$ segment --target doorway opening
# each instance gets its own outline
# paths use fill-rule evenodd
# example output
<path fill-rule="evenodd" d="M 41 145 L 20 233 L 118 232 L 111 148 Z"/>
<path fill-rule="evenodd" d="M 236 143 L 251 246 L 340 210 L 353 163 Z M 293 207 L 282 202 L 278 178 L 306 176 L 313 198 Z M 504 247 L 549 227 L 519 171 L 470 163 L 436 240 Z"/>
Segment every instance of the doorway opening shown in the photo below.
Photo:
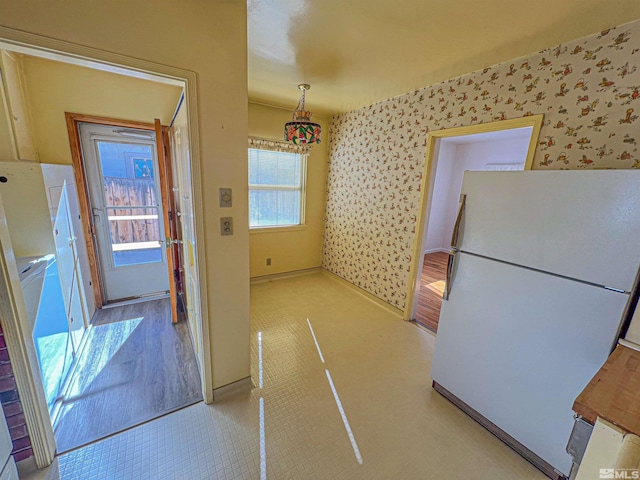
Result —
<path fill-rule="evenodd" d="M 410 289 L 407 295 L 407 305 L 405 309 L 405 318 L 413 321 L 435 334 L 437 330 L 442 299 L 446 289 L 447 279 L 447 268 L 452 235 L 457 218 L 459 199 L 464 172 L 468 170 L 495 171 L 530 169 L 542 119 L 541 115 L 519 119 L 439 131 L 429 134 L 427 154 L 414 251 L 414 260 L 410 274 Z"/>
<path fill-rule="evenodd" d="M 79 187 L 79 198 L 87 240 L 93 282 L 97 305 L 102 306 L 93 317 L 83 351 L 71 376 L 54 425 L 58 451 L 67 451 L 202 400 L 201 379 L 196 356 L 196 338 L 189 330 L 191 322 L 178 322 L 179 316 L 184 320 L 186 312 L 177 312 L 178 283 L 182 256 L 178 250 L 182 240 L 173 236 L 178 230 L 174 227 L 180 215 L 169 187 L 172 174 L 169 138 L 169 129 L 160 125 L 160 119 L 148 124 L 66 113 L 74 169 Z"/>
<path fill-rule="evenodd" d="M 73 56 L 10 43 L 0 43 L 19 62 L 27 62 L 18 97 L 31 107 L 38 128 L 39 158 L 28 158 L 17 148 L 9 155 L 15 175 L 2 166 L 10 181 L 2 185 L 15 189 L 15 199 L 1 191 L 9 230 L 0 243 L 0 264 L 10 270 L 16 264 L 24 287 L 12 279 L 11 289 L 23 292 L 12 300 L 12 314 L 3 324 L 7 341 L 23 347 L 11 358 L 37 465 L 48 465 L 55 451 L 64 452 L 204 399 L 211 400 L 209 342 L 201 293 L 205 284 L 198 266 L 201 262 L 202 220 L 198 147 L 188 140 L 196 125 L 194 73 L 131 59 L 132 69 L 83 57 L 87 51 Z M 116 121 L 117 137 L 96 129 L 87 134 L 87 145 L 72 141 L 71 150 L 94 150 L 96 171 L 91 180 L 63 157 L 69 146 L 70 125 L 81 137 L 79 123 L 92 123 L 88 114 L 65 119 L 65 111 L 95 111 L 96 115 L 118 115 L 114 104 L 127 107 L 127 100 L 114 101 L 113 95 L 128 95 L 135 107 L 125 111 L 124 118 L 135 118 L 141 94 L 120 87 L 124 82 L 152 82 L 176 92 L 162 112 L 164 127 L 157 121 L 138 128 L 138 121 Z M 83 211 L 81 199 L 92 185 L 99 196 Z M 190 285 L 179 316 L 175 314 L 180 285 Z M 103 268 L 128 269 L 123 278 L 111 278 Z M 132 269 L 161 265 L 164 271 L 135 273 Z M 89 83 L 101 74 L 102 83 L 88 86 L 73 84 L 83 78 Z M 0 110 L 7 108 L 5 95 L 0 95 Z M 54 77 L 51 89 L 46 84 L 49 71 Z M 172 141 L 179 130 L 181 146 Z M 182 249 L 182 238 L 188 238 L 188 249 Z M 156 115 L 140 115 L 152 122 Z M 94 240 L 96 249 L 86 248 Z M 73 68 L 84 72 L 73 75 Z"/>
<path fill-rule="evenodd" d="M 165 231 L 161 203 L 163 178 L 158 173 L 155 132 L 149 129 L 133 128 L 124 129 L 114 125 L 80 122 L 79 127 L 82 149 L 82 164 L 86 176 L 89 205 L 87 209 L 91 212 L 97 257 L 97 264 L 104 303 L 109 304 L 130 299 L 169 293 L 169 273 L 164 245 Z"/>

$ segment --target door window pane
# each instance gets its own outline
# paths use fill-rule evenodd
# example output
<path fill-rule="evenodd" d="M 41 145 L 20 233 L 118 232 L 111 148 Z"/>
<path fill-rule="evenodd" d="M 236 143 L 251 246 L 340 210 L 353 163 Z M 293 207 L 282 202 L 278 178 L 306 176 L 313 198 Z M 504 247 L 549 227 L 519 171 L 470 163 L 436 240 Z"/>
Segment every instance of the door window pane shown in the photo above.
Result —
<path fill-rule="evenodd" d="M 156 195 L 154 164 L 151 146 L 111 142 L 97 141 L 105 196 L 105 202 L 114 267 L 147 263 L 162 262 L 163 258 L 160 227 L 158 202 Z"/>

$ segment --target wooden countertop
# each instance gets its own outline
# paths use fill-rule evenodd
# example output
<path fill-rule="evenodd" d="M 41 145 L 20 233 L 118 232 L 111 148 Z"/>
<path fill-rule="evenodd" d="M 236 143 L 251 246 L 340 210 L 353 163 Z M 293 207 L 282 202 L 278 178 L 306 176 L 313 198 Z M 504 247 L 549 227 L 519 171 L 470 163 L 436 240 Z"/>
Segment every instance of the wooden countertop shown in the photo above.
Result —
<path fill-rule="evenodd" d="M 576 399 L 573 406 L 573 410 L 587 421 L 593 424 L 598 416 L 603 418 L 632 433 L 640 436 L 640 352 L 619 344 L 607 361 Z"/>

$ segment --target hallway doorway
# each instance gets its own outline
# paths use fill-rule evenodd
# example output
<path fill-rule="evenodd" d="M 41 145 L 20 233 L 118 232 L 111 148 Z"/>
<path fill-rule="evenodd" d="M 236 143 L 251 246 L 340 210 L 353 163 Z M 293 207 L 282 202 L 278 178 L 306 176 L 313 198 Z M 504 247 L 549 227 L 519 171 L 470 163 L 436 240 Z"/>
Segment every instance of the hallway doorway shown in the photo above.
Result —
<path fill-rule="evenodd" d="M 533 116 L 518 119 L 451 129 L 430 133 L 415 244 L 405 311 L 405 318 L 413 321 L 435 334 L 437 330 L 443 296 L 446 290 L 450 247 L 455 226 L 459 220 L 459 200 L 464 172 L 468 170 L 483 171 L 525 170 L 530 169 L 543 116 Z"/>
<path fill-rule="evenodd" d="M 438 252 L 425 253 L 423 263 L 420 280 L 420 287 L 415 316 L 415 321 L 432 332 L 436 333 L 439 319 L 442 297 L 446 283 L 446 278 L 447 264 L 449 256 L 447 252 L 436 251 Z"/>

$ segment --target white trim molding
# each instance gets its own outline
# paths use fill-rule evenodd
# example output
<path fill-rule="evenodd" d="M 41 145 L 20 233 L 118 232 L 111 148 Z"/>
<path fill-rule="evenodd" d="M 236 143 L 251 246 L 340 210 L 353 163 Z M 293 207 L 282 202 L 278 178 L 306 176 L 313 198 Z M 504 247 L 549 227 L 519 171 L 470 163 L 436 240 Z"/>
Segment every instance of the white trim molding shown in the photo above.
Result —
<path fill-rule="evenodd" d="M 123 55 L 14 29 L 0 26 L 0 48 L 114 72 L 122 73 L 141 78 L 146 78 L 165 83 L 183 85 L 187 107 L 190 140 L 193 199 L 197 247 L 197 263 L 203 267 L 207 265 L 205 255 L 203 201 L 201 170 L 196 72 Z M 33 446 L 37 465 L 41 468 L 51 463 L 55 450 L 55 442 L 46 404 L 39 401 L 44 395 L 41 379 L 33 373 L 33 366 L 37 367 L 37 360 L 28 353 L 28 343 L 33 341 L 17 325 L 8 327 L 8 341 L 14 346 L 10 352 L 12 363 L 17 366 L 16 381 L 25 409 L 25 418 Z M 206 403 L 213 403 L 212 358 L 209 331 L 207 284 L 206 268 L 199 268 L 200 304 L 203 360 L 202 371 L 202 392 Z M 0 284 L 0 299 L 13 295 L 7 284 L 5 258 L 0 260 L 4 284 Z M 3 317 L 4 324 L 11 323 L 12 317 Z M 9 310 L 15 313 L 15 305 Z"/>
<path fill-rule="evenodd" d="M 402 319 L 403 311 L 391 305 L 374 295 L 324 268 L 321 268 L 321 273 L 335 281 L 349 288 L 356 293 L 362 296 L 366 299 L 400 319 Z"/>
<path fill-rule="evenodd" d="M 50 419 L 41 375 L 34 342 L 30 333 L 30 324 L 23 296 L 3 205 L 0 199 L 0 318 L 13 371 L 36 463 L 39 468 L 49 465 L 53 460 L 56 448 L 54 434 Z"/>
<path fill-rule="evenodd" d="M 295 270 L 284 272 L 252 277 L 250 280 L 250 284 L 264 283 L 284 279 L 320 273 L 323 267 L 313 267 L 308 269 Z"/>
<path fill-rule="evenodd" d="M 435 248 L 431 249 L 428 249 L 424 251 L 424 254 L 439 253 L 437 252 L 448 253 L 449 251 L 449 250 L 445 248 Z"/>
<path fill-rule="evenodd" d="M 250 376 L 244 378 L 223 386 L 216 388 L 213 392 L 217 403 L 233 395 L 244 392 L 249 392 L 254 386 L 252 380 Z"/>
<path fill-rule="evenodd" d="M 307 225 L 306 224 L 302 225 L 286 225 L 280 226 L 258 227 L 250 227 L 249 230 L 250 235 L 256 234 L 267 233 L 287 232 L 296 231 L 302 231 L 307 230 Z"/>

